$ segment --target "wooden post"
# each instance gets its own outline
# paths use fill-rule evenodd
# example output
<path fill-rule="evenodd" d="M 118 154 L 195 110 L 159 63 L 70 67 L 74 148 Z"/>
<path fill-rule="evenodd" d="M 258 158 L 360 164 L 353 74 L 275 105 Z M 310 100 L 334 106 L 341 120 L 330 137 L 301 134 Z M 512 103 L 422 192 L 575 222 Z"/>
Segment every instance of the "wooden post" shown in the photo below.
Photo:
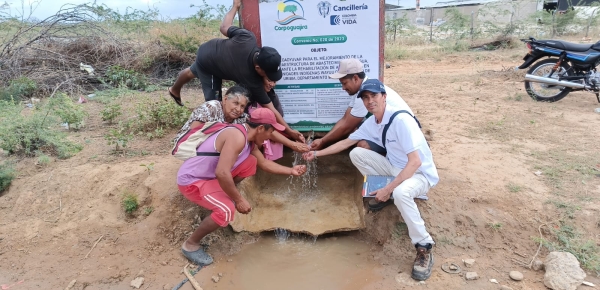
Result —
<path fill-rule="evenodd" d="M 432 42 L 432 35 L 433 23 L 434 9 L 432 6 L 430 16 L 430 42 Z"/>
<path fill-rule="evenodd" d="M 470 32 L 471 36 L 471 40 L 473 41 L 474 33 L 474 11 L 471 11 L 471 28 Z"/>

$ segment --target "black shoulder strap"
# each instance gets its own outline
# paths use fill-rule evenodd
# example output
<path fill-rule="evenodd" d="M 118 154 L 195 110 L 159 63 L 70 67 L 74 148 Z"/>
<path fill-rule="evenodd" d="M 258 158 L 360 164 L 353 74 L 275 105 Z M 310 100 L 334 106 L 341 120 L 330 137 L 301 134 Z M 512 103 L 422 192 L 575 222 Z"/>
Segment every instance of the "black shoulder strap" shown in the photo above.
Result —
<path fill-rule="evenodd" d="M 401 113 L 405 113 L 410 115 L 410 116 L 414 118 L 420 129 L 421 127 L 421 125 L 417 118 L 408 111 L 404 110 L 399 110 L 401 111 L 396 111 L 390 118 L 388 122 L 384 127 L 382 137 L 382 143 L 384 148 L 385 148 L 387 132 L 391 124 L 397 115 Z"/>
<path fill-rule="evenodd" d="M 196 156 L 220 156 L 220 153 L 218 152 L 196 152 Z"/>

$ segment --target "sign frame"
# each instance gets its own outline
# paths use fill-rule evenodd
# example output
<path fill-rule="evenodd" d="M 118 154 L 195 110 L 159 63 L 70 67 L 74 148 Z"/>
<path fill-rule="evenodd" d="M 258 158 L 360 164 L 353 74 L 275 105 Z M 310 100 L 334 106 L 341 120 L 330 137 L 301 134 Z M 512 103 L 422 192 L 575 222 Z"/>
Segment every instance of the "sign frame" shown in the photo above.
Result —
<path fill-rule="evenodd" d="M 237 14 L 240 21 L 240 26 L 252 32 L 256 37 L 258 46 L 262 48 L 262 39 L 260 23 L 259 2 L 261 0 L 242 0 L 242 6 Z M 385 37 L 385 0 L 377 0 L 379 3 L 379 66 L 378 76 L 380 81 L 384 82 L 384 59 Z M 295 129 L 304 132 L 312 130 L 317 131 L 329 131 L 334 124 L 324 124 L 323 128 L 319 129 L 317 128 L 307 129 L 308 127 L 301 124 L 289 124 Z"/>

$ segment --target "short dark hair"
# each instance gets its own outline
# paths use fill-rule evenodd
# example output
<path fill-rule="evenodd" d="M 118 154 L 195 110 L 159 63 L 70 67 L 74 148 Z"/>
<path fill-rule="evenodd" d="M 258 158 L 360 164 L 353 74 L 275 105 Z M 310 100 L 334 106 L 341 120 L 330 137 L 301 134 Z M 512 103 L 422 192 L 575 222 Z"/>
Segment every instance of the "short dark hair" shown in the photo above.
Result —
<path fill-rule="evenodd" d="M 354 77 L 354 75 L 357 75 L 361 80 L 364 79 L 365 79 L 366 75 L 364 72 L 360 72 L 358 73 L 354 73 L 348 74 L 340 79 L 350 79 Z"/>
<path fill-rule="evenodd" d="M 274 127 L 270 124 L 261 124 L 255 123 L 248 121 L 245 123 L 247 124 L 252 128 L 254 129 L 257 128 L 257 127 L 262 125 L 266 130 L 268 130 Z"/>

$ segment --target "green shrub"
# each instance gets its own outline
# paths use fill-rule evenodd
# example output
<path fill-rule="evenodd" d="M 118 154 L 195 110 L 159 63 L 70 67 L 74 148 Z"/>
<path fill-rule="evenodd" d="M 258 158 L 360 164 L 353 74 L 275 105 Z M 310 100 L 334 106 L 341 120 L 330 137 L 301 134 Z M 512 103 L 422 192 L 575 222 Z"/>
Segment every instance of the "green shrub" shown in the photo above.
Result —
<path fill-rule="evenodd" d="M 124 192 L 122 199 L 122 203 L 121 203 L 124 210 L 127 214 L 132 214 L 139 206 L 138 197 L 135 193 L 126 192 L 125 194 Z"/>
<path fill-rule="evenodd" d="M 4 162 L 0 164 L 0 193 L 7 189 L 10 185 L 12 181 L 15 177 L 16 173 L 14 168 L 14 164 L 9 162 Z"/>
<path fill-rule="evenodd" d="M 69 158 L 81 150 L 82 146 L 72 142 L 67 139 L 66 134 L 56 129 L 59 123 L 55 116 L 51 114 L 47 114 L 47 110 L 33 110 L 27 114 L 22 114 L 23 107 L 13 102 L 0 101 L 0 148 L 6 151 L 10 154 L 23 154 L 29 156 L 34 156 L 37 151 L 56 156 L 60 158 Z"/>
<path fill-rule="evenodd" d="M 145 76 L 139 73 L 132 70 L 128 70 L 117 65 L 118 66 L 112 66 L 106 71 L 105 76 L 105 81 L 115 87 L 125 87 L 136 90 L 145 89 L 148 85 L 147 80 Z"/>
<path fill-rule="evenodd" d="M 74 128 L 78 129 L 82 125 L 84 118 L 88 115 L 86 111 L 69 97 L 63 93 L 58 93 L 51 98 L 50 99 L 48 105 L 54 115 L 58 116 L 61 119 L 62 123 L 67 123 L 70 128 Z"/>
<path fill-rule="evenodd" d="M 108 105 L 101 111 L 102 119 L 103 121 L 107 121 L 111 124 L 113 123 L 115 119 L 122 115 L 121 106 L 118 104 L 114 103 Z"/>
<path fill-rule="evenodd" d="M 50 157 L 49 156 L 42 153 L 39 153 L 38 159 L 37 161 L 38 165 L 44 166 L 48 165 L 51 161 Z"/>
<path fill-rule="evenodd" d="M 22 77 L 10 81 L 9 85 L 5 88 L 0 90 L 0 100 L 7 101 L 15 100 L 16 101 L 20 101 L 27 97 L 31 97 L 37 89 L 37 84 L 32 80 L 26 77 Z"/>
<path fill-rule="evenodd" d="M 136 109 L 137 117 L 135 125 L 139 132 L 153 132 L 157 136 L 162 135 L 165 128 L 180 128 L 187 120 L 189 116 L 189 111 L 186 107 L 178 106 L 175 102 L 162 98 L 157 101 L 152 101 L 148 98 L 143 98 L 136 105 Z"/>
<path fill-rule="evenodd" d="M 107 140 L 107 144 L 110 145 L 115 145 L 115 151 L 119 151 L 126 147 L 128 143 L 133 137 L 131 133 L 127 133 L 125 127 L 121 124 L 118 125 L 120 126 L 116 129 L 110 129 L 108 133 L 104 135 L 105 140 Z"/>
<path fill-rule="evenodd" d="M 172 46 L 178 50 L 189 53 L 196 53 L 198 46 L 197 40 L 193 37 L 188 36 L 172 35 L 173 36 L 165 35 L 160 35 L 160 38 L 167 44 Z"/>

